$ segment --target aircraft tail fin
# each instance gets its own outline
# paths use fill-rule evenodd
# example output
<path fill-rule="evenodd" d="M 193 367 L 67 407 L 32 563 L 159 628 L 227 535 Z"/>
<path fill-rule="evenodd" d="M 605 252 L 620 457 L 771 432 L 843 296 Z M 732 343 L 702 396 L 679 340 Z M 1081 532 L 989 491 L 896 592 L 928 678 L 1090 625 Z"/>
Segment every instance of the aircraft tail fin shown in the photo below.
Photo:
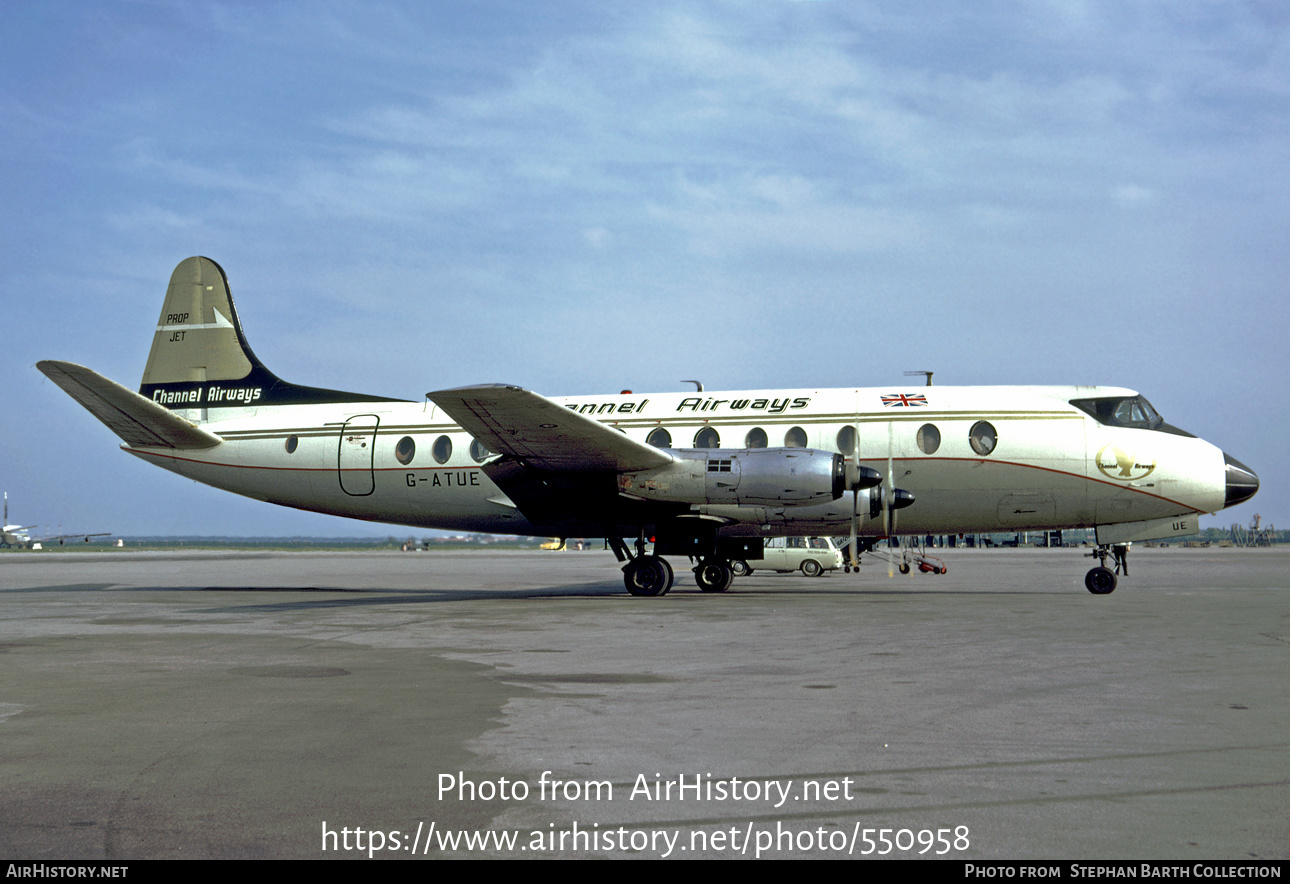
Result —
<path fill-rule="evenodd" d="M 210 258 L 195 256 L 182 260 L 172 273 L 139 391 L 142 396 L 163 406 L 186 409 L 392 400 L 286 383 L 268 370 L 252 352 L 242 329 L 223 269 Z"/>
<path fill-rule="evenodd" d="M 83 366 L 67 362 L 47 360 L 37 363 L 37 368 L 130 445 L 181 449 L 207 449 L 222 443 L 221 438 L 200 428 L 161 405 Z"/>
<path fill-rule="evenodd" d="M 155 386 L 212 381 L 237 381 L 247 377 L 258 362 L 245 341 L 222 268 L 212 260 L 202 257 L 191 257 L 181 262 L 172 274 L 142 379 L 141 392 L 144 396 Z"/>

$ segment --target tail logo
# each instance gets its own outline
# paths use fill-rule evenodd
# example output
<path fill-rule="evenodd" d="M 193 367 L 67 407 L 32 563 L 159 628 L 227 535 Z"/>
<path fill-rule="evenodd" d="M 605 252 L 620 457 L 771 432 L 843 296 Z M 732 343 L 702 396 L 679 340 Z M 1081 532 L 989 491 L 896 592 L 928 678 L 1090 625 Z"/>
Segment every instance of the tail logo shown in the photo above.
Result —
<path fill-rule="evenodd" d="M 152 392 L 152 400 L 163 405 L 193 405 L 197 406 L 208 405 L 248 405 L 259 401 L 263 395 L 263 387 L 245 388 L 230 388 L 215 385 L 205 388 L 201 387 L 179 390 L 157 389 Z"/>

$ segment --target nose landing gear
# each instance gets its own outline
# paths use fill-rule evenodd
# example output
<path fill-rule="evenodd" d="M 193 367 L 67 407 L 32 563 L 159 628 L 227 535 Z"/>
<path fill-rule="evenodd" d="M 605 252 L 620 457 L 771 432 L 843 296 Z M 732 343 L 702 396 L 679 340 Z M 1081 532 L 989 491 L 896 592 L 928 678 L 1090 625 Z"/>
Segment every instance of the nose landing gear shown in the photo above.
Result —
<path fill-rule="evenodd" d="M 1117 574 L 1127 575 L 1127 554 L 1130 546 L 1126 543 L 1112 545 L 1102 544 L 1086 556 L 1098 558 L 1100 565 L 1088 571 L 1085 577 L 1085 585 L 1089 592 L 1095 594 L 1109 594 L 1116 589 L 1118 582 Z M 1106 567 L 1108 554 L 1114 558 L 1115 571 Z"/>

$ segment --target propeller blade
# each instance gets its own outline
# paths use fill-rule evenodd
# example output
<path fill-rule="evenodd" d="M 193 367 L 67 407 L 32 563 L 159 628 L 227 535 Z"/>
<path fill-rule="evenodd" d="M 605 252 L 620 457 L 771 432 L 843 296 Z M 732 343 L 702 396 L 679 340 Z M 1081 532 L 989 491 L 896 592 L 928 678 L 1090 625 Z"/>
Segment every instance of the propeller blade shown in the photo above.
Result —
<path fill-rule="evenodd" d="M 858 490 L 853 490 L 853 507 L 850 530 L 849 547 L 850 565 L 854 568 L 858 567 L 858 558 L 856 554 L 857 545 L 858 523 Z"/>
<path fill-rule="evenodd" d="M 888 561 L 888 577 L 894 577 L 894 564 L 890 552 L 892 548 L 891 535 L 894 528 L 894 512 L 892 506 L 893 501 L 894 473 L 893 453 L 894 443 L 894 422 L 888 422 L 888 443 L 887 475 L 883 498 L 884 533 L 888 539 L 889 550 Z"/>
<path fill-rule="evenodd" d="M 850 563 L 853 569 L 858 568 L 858 557 L 856 553 L 858 528 L 858 501 L 860 472 L 859 459 L 859 435 L 857 422 L 855 428 L 851 465 L 855 471 L 856 481 L 852 483 L 852 490 L 853 502 L 849 544 Z"/>

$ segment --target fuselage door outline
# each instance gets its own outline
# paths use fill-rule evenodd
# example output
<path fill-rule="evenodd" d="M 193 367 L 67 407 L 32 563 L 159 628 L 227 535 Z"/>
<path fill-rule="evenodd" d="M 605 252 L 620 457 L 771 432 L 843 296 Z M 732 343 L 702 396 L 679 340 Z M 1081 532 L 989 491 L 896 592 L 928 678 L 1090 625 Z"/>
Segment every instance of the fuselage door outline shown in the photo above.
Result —
<path fill-rule="evenodd" d="M 338 445 L 338 477 L 341 489 L 350 496 L 368 496 L 374 492 L 374 454 L 379 417 L 373 414 L 352 416 L 341 428 Z"/>

